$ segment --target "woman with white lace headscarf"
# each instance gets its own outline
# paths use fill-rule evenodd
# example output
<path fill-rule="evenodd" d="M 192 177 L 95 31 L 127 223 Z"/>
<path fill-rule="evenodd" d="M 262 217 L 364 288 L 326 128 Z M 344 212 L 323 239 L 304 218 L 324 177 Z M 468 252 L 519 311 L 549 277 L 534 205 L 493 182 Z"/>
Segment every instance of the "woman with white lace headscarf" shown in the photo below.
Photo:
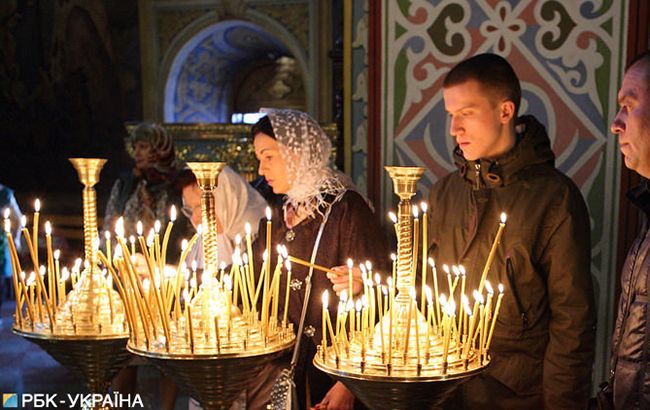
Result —
<path fill-rule="evenodd" d="M 317 233 L 324 218 L 328 214 L 314 263 L 347 273 L 347 267 L 343 267 L 348 257 L 360 263 L 369 259 L 379 270 L 388 268 L 389 251 L 382 231 L 366 199 L 357 191 L 349 177 L 330 167 L 331 142 L 317 122 L 306 113 L 289 109 L 263 109 L 266 114 L 251 130 L 256 156 L 260 162 L 259 172 L 276 194 L 283 195 L 282 203 L 273 208 L 272 244 L 286 244 L 290 255 L 310 261 Z M 344 409 L 353 407 L 354 397 L 341 383 L 336 383 L 313 366 L 312 359 L 316 349 L 314 340 L 321 340 L 319 296 L 325 289 L 338 293 L 347 287 L 347 275 L 313 273 L 312 291 L 304 327 L 316 329 L 312 339 L 303 335 L 299 360 L 294 379 L 299 397 L 300 408 L 306 408 L 306 385 L 310 390 L 311 405 L 317 408 Z M 290 294 L 288 318 L 298 328 L 304 293 L 304 286 Z M 293 277 L 303 281 L 307 274 L 308 269 L 293 265 Z M 253 254 L 259 260 L 265 247 L 264 240 L 257 240 Z M 362 290 L 360 272 L 354 286 L 355 293 Z M 259 238 L 266 236 L 266 223 L 260 223 Z M 266 377 L 267 384 L 272 384 L 274 377 L 272 370 Z"/>

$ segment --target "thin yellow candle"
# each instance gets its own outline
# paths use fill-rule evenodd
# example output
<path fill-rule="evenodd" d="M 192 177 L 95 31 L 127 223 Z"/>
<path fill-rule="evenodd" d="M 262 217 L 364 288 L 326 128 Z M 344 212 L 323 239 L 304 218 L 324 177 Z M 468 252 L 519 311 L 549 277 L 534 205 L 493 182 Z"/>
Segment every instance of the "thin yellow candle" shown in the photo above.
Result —
<path fill-rule="evenodd" d="M 358 328 L 357 333 L 360 334 L 360 339 L 361 349 L 363 353 L 365 350 L 365 341 L 364 332 L 362 327 L 361 316 L 361 312 L 363 308 L 363 305 L 361 299 L 357 299 L 356 303 L 355 304 L 356 316 L 357 326 Z"/>
<path fill-rule="evenodd" d="M 285 267 L 287 271 L 286 287 L 285 292 L 284 312 L 283 317 L 283 326 L 287 325 L 288 312 L 289 308 L 289 298 L 291 281 L 292 271 L 291 261 L 287 260 L 285 263 Z"/>
<path fill-rule="evenodd" d="M 354 303 L 352 298 L 350 297 L 347 302 L 346 309 L 348 313 L 349 321 L 349 327 L 350 339 L 351 341 L 354 336 L 355 326 L 354 313 L 355 309 Z"/>
<path fill-rule="evenodd" d="M 419 209 L 417 205 L 412 205 L 413 221 L 413 240 L 411 260 L 411 283 L 415 284 L 416 275 L 417 267 L 419 240 Z"/>
<path fill-rule="evenodd" d="M 52 230 L 51 223 L 47 220 L 45 224 L 46 240 L 46 245 L 47 267 L 48 291 L 48 295 L 53 304 L 56 305 L 56 294 L 55 281 L 54 262 L 52 246 L 52 236 L 51 238 Z"/>
<path fill-rule="evenodd" d="M 191 304 L 187 303 L 186 307 L 187 319 L 187 324 L 189 332 L 190 344 L 190 349 L 193 354 L 194 352 L 194 334 L 192 322 Z"/>
<path fill-rule="evenodd" d="M 479 294 L 477 290 L 474 290 L 473 295 L 475 302 L 470 319 L 470 323 L 468 333 L 467 341 L 463 351 L 463 355 L 467 360 L 469 353 L 470 347 L 473 345 L 474 333 L 477 315 L 479 312 L 479 307 L 483 302 L 483 298 L 481 294 Z"/>
<path fill-rule="evenodd" d="M 435 299 L 436 317 L 436 321 L 439 327 L 441 324 L 441 315 L 439 299 L 439 289 L 437 275 L 437 271 L 434 259 L 429 257 L 428 261 L 432 269 L 433 282 L 434 286 L 433 292 L 433 296 Z"/>
<path fill-rule="evenodd" d="M 415 318 L 414 317 L 415 327 L 416 350 L 417 360 L 417 365 L 421 364 L 420 344 L 419 341 L 419 324 L 417 312 L 418 311 L 414 312 Z M 417 309 L 415 297 L 415 290 L 416 289 L 412 288 L 412 298 L 411 305 L 410 309 L 415 310 Z"/>
<path fill-rule="evenodd" d="M 489 329 L 491 315 L 492 309 L 492 301 L 494 293 L 493 289 L 490 283 L 486 279 L 485 286 L 487 293 L 487 300 L 485 306 L 485 311 L 484 315 L 485 317 L 481 335 L 481 352 L 482 354 L 487 340 L 487 336 Z"/>
<path fill-rule="evenodd" d="M 105 238 L 106 254 L 108 261 L 110 262 L 112 261 L 111 242 L 111 235 L 109 231 L 105 231 L 104 234 Z"/>
<path fill-rule="evenodd" d="M 503 295 L 504 288 L 503 284 L 498 284 L 499 293 L 493 315 L 485 348 L 486 353 L 488 351 L 490 346 L 497 318 L 500 308 Z"/>
<path fill-rule="evenodd" d="M 348 289 L 348 294 L 350 298 L 353 298 L 354 294 L 353 289 L 353 262 L 351 258 L 347 258 L 348 276 L 348 280 L 349 284 Z"/>
<path fill-rule="evenodd" d="M 427 228 L 428 230 L 427 212 L 428 206 L 426 202 L 421 202 L 420 207 L 422 214 L 422 257 L 421 264 L 422 262 L 421 271 L 421 305 L 420 310 L 424 313 L 425 306 L 425 302 L 424 291 L 426 286 L 427 272 L 427 259 L 428 245 Z"/>
<path fill-rule="evenodd" d="M 226 274 L 224 277 L 224 287 L 227 293 L 226 296 L 226 310 L 227 330 L 227 334 L 230 338 L 231 328 L 231 297 L 232 283 L 230 275 Z"/>
<path fill-rule="evenodd" d="M 430 344 L 431 331 L 431 327 L 430 323 L 432 315 L 432 292 L 430 287 L 426 286 L 424 289 L 424 294 L 426 296 L 422 299 L 426 299 L 427 303 L 427 315 L 425 316 L 427 320 L 427 325 L 426 346 L 426 351 L 428 352 Z"/>
<path fill-rule="evenodd" d="M 461 292 L 460 294 L 461 306 L 463 306 L 463 297 L 467 298 L 466 297 L 465 295 L 466 279 L 466 271 L 463 265 L 459 265 L 458 268 L 461 275 Z M 464 323 L 464 315 L 461 314 L 460 318 L 459 327 L 461 327 Z"/>
<path fill-rule="evenodd" d="M 170 209 L 170 219 L 168 223 L 164 234 L 163 239 L 161 254 L 161 261 L 162 259 L 161 265 L 164 267 L 166 263 L 166 252 L 171 231 L 174 223 L 177 217 L 177 212 L 176 208 L 173 204 Z"/>
<path fill-rule="evenodd" d="M 41 204 L 39 199 L 37 198 L 34 203 L 34 210 L 33 229 L 32 233 L 33 237 L 32 241 L 34 246 L 34 255 L 35 263 L 34 267 L 36 268 L 38 265 L 39 256 L 38 253 L 38 239 L 39 219 Z"/>
<path fill-rule="evenodd" d="M 55 284 L 57 296 L 57 305 L 61 305 L 64 295 L 64 291 L 61 286 L 61 282 L 60 259 L 60 250 L 56 249 L 53 254 L 55 266 L 55 275 L 54 273 L 55 280 Z"/>
<path fill-rule="evenodd" d="M 482 293 L 485 281 L 494 257 L 495 256 L 497 247 L 500 242 L 503 232 L 507 218 L 506 213 L 501 213 L 500 218 L 500 223 L 493 243 L 481 276 L 481 279 L 479 285 L 478 292 Z"/>
<path fill-rule="evenodd" d="M 322 326 L 321 331 L 322 337 L 321 348 L 323 359 L 324 361 L 326 358 L 327 337 L 326 320 L 326 313 L 328 305 L 329 296 L 327 290 L 325 290 L 322 295 Z"/>
<path fill-rule="evenodd" d="M 407 315 L 406 329 L 404 343 L 404 350 L 403 355 L 405 365 L 406 363 L 407 357 L 409 344 L 410 334 L 411 322 L 413 314 L 413 298 L 414 288 L 411 288 L 409 292 L 410 292 L 410 298 L 409 307 Z"/>
<path fill-rule="evenodd" d="M 339 358 L 339 352 L 338 348 L 334 334 L 328 309 L 325 310 L 326 320 L 326 326 L 329 331 L 330 338 L 332 342 L 332 346 L 334 350 L 335 354 L 335 357 Z"/>
<path fill-rule="evenodd" d="M 131 235 L 130 234 L 129 239 L 128 237 L 131 248 L 131 254 L 135 254 L 136 253 L 135 242 L 135 236 Z"/>

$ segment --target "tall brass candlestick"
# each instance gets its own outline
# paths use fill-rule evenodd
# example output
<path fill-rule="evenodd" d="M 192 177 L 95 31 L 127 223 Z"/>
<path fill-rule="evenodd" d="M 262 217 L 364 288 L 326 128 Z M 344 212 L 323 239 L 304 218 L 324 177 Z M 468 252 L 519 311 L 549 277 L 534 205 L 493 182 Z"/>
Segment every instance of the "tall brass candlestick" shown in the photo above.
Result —
<path fill-rule="evenodd" d="M 218 271 L 218 261 L 215 200 L 213 193 L 218 184 L 218 176 L 225 166 L 224 162 L 189 162 L 187 164 L 196 176 L 198 184 L 202 192 L 201 197 L 203 236 L 204 270 L 209 273 L 214 273 Z"/>

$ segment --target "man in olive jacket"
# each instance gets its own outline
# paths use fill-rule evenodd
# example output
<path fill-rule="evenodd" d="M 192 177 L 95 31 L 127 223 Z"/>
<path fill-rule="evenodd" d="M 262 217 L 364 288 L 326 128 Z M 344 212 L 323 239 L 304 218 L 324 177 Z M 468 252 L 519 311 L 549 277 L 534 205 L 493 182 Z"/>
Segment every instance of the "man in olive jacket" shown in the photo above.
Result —
<path fill-rule="evenodd" d="M 517 117 L 521 94 L 518 78 L 506 60 L 494 54 L 482 54 L 461 62 L 448 73 L 443 84 L 444 104 L 450 118 L 450 132 L 457 144 L 454 155 L 458 170 L 439 180 L 430 191 L 430 254 L 438 264 L 461 264 L 467 269 L 468 290 L 476 289 L 497 229 L 501 212 L 508 213 L 507 225 L 487 279 L 493 284 L 503 283 L 505 290 L 490 349 L 492 362 L 485 372 L 466 383 L 448 405 L 449 408 L 578 409 L 585 407 L 590 392 L 595 330 L 595 314 L 592 282 L 590 272 L 590 228 L 587 208 L 579 190 L 571 180 L 554 167 L 554 157 L 545 128 L 532 116 Z"/>
<path fill-rule="evenodd" d="M 626 166 L 643 177 L 642 183 L 627 194 L 628 198 L 646 215 L 646 222 L 629 252 L 621 273 L 621 293 L 612 343 L 611 373 L 608 388 L 613 389 L 613 401 L 616 409 L 650 409 L 650 331 L 649 322 L 650 260 L 647 255 L 650 250 L 650 237 L 648 233 L 647 219 L 650 215 L 650 192 L 647 178 L 650 178 L 650 50 L 635 59 L 626 71 L 618 95 L 620 109 L 611 126 L 612 132 L 618 135 L 620 147 Z"/>

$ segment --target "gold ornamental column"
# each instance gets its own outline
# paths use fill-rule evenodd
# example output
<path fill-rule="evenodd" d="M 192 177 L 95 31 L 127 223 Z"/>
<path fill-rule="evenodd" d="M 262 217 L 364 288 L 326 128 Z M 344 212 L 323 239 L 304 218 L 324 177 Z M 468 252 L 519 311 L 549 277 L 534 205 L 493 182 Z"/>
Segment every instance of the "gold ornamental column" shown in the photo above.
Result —
<path fill-rule="evenodd" d="M 206 272 L 215 273 L 218 268 L 218 258 L 216 220 L 216 210 L 214 192 L 218 184 L 218 176 L 225 166 L 225 162 L 189 162 L 187 164 L 194 173 L 197 179 L 197 182 L 202 192 L 201 197 L 203 240 L 204 268 Z"/>

